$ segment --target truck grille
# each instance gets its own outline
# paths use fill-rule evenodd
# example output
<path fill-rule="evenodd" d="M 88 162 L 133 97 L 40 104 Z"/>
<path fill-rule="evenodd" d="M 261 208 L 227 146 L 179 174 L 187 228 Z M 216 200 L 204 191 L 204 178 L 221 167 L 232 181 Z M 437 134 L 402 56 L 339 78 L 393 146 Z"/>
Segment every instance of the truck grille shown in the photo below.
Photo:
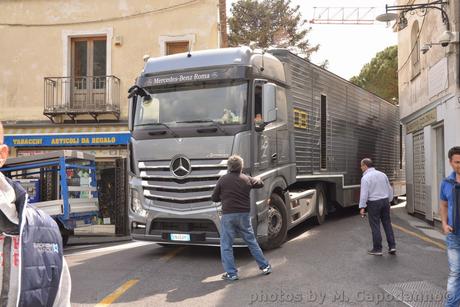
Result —
<path fill-rule="evenodd" d="M 140 175 L 142 182 L 144 197 L 153 200 L 156 207 L 160 207 L 182 211 L 211 207 L 211 195 L 218 179 L 227 172 L 227 160 L 217 159 L 209 159 L 203 160 L 193 158 L 190 162 L 188 175 L 179 178 L 172 173 L 171 160 L 141 161 L 138 164 Z"/>
<path fill-rule="evenodd" d="M 168 231 L 173 232 L 189 232 L 187 233 L 196 232 L 200 232 L 219 233 L 215 225 L 212 221 L 208 220 L 194 220 L 188 221 L 181 219 L 157 219 L 152 222 L 150 234 L 158 234 L 162 232 Z"/>

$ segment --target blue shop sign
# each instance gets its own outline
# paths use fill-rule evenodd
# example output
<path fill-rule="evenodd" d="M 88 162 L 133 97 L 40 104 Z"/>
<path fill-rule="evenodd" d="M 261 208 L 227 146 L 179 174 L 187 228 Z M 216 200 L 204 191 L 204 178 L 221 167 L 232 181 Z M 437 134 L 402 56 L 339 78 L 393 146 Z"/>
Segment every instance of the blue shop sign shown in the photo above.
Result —
<path fill-rule="evenodd" d="M 4 143 L 11 147 L 57 147 L 80 146 L 96 146 L 119 145 L 128 145 L 130 137 L 130 132 L 124 132 L 122 133 L 105 133 L 83 134 L 73 134 L 51 135 L 5 135 Z"/>

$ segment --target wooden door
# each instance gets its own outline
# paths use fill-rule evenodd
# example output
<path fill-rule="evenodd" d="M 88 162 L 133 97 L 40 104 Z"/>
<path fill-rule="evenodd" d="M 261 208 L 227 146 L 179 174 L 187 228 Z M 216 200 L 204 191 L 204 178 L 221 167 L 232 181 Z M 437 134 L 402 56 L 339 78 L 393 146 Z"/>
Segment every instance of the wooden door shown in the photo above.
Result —
<path fill-rule="evenodd" d="M 72 51 L 71 90 L 71 94 L 70 105 L 71 109 L 85 111 L 92 111 L 101 108 L 105 105 L 106 97 L 106 85 L 107 81 L 106 72 L 106 37 L 93 37 L 91 38 L 76 38 L 72 39 Z"/>

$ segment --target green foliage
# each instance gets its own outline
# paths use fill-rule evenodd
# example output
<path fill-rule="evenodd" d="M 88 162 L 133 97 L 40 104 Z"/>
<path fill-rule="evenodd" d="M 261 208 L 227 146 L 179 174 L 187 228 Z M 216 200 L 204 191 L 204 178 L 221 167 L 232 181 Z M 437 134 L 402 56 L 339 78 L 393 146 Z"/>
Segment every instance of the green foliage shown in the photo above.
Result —
<path fill-rule="evenodd" d="M 394 98 L 398 101 L 398 75 L 397 68 L 398 70 L 397 57 L 397 46 L 390 46 L 380 52 L 372 59 L 370 63 L 365 64 L 361 70 L 359 75 L 351 78 L 350 81 L 355 84 L 385 99 L 390 102 L 395 103 Z"/>
<path fill-rule="evenodd" d="M 312 52 L 317 50 L 318 46 L 311 48 L 306 36 L 309 30 L 305 28 L 306 20 L 302 19 L 301 13 L 299 11 L 299 6 L 291 7 L 291 0 L 238 0 L 232 4 L 230 11 L 232 16 L 228 18 L 229 30 L 229 46 L 247 45 L 251 42 L 255 42 L 257 48 L 266 48 L 270 47 L 289 48 L 294 52 L 302 55 L 306 57 Z"/>

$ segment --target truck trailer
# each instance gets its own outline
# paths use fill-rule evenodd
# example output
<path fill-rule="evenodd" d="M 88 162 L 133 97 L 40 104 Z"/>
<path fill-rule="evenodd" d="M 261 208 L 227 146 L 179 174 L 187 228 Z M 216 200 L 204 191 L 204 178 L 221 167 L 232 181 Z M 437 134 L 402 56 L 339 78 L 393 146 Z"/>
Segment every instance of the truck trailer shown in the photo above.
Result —
<path fill-rule="evenodd" d="M 129 92 L 130 166 L 130 195 L 129 212 L 132 238 L 139 240 L 148 240 L 163 244 L 219 245 L 221 207 L 211 201 L 211 195 L 218 179 L 227 172 L 226 160 L 235 153 L 244 159 L 244 172 L 252 176 L 260 176 L 265 182 L 264 188 L 251 191 L 251 211 L 252 223 L 259 242 L 264 249 L 279 247 L 284 241 L 288 230 L 309 218 L 314 218 L 318 224 L 323 223 L 327 214 L 336 207 L 355 206 L 359 201 L 361 172 L 360 161 L 366 157 L 373 159 L 377 168 L 388 175 L 396 196 L 405 194 L 398 107 L 379 97 L 284 49 L 256 50 L 246 47 L 240 47 L 191 52 L 148 59 L 141 74 Z M 242 245 L 243 241 L 238 238 L 234 245 Z"/>

